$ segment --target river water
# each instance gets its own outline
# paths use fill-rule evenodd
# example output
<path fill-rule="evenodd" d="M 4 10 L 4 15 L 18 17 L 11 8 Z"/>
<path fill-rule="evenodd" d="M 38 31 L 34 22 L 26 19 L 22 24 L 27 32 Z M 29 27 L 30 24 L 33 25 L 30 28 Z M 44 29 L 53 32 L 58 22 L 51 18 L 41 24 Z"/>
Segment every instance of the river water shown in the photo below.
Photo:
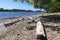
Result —
<path fill-rule="evenodd" d="M 28 16 L 38 14 L 44 13 L 42 12 L 0 12 L 0 19 L 4 19 L 8 18 L 17 17 Z"/>

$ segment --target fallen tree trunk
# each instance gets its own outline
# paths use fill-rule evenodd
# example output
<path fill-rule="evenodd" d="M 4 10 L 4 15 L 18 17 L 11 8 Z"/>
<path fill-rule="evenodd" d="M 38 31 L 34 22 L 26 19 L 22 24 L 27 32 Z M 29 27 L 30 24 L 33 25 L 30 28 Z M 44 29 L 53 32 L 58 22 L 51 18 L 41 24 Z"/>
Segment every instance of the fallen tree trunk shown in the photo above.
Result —
<path fill-rule="evenodd" d="M 41 21 L 38 21 L 36 25 L 36 30 L 37 40 L 47 40 L 47 38 L 45 30 Z"/>

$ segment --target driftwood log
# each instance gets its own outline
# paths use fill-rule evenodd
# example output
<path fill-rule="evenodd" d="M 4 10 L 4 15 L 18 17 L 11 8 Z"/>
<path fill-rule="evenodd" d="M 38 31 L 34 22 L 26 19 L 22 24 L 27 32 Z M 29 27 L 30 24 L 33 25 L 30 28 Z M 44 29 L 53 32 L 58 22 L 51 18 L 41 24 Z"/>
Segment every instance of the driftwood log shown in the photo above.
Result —
<path fill-rule="evenodd" d="M 36 32 L 37 40 L 47 40 L 47 38 L 45 30 L 41 21 L 37 21 L 36 26 Z"/>

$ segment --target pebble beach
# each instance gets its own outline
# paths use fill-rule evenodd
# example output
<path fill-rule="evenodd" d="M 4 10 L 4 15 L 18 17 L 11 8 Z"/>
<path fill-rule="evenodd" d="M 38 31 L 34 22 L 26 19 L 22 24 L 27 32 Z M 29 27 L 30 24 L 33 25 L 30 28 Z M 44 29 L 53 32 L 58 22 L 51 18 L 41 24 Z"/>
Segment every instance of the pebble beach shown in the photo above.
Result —
<path fill-rule="evenodd" d="M 10 18 L 6 19 L 0 20 L 0 40 L 37 40 L 36 37 L 36 23 L 32 21 L 29 17 L 32 17 L 34 19 L 41 18 L 42 16 L 42 21 L 46 32 L 47 38 L 49 40 L 60 40 L 60 18 L 59 20 L 60 16 L 60 13 L 50 13 L 52 14 L 48 13 L 49 14 L 46 13 L 44 14 L 39 14 L 28 16 L 22 17 L 12 18 L 8 19 Z"/>

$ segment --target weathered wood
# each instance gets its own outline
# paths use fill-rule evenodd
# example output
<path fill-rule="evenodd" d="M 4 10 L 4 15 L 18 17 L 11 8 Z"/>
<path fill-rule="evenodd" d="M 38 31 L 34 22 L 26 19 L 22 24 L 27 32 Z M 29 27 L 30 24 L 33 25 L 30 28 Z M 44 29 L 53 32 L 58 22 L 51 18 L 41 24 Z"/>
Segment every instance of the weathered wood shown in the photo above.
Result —
<path fill-rule="evenodd" d="M 43 23 L 43 25 L 48 26 L 60 26 L 60 23 Z"/>
<path fill-rule="evenodd" d="M 37 39 L 40 40 L 47 40 L 46 34 L 41 21 L 38 21 L 36 25 L 36 31 Z"/>
<path fill-rule="evenodd" d="M 21 20 L 13 20 L 15 21 L 6 22 L 4 23 L 5 27 L 10 26 L 20 21 Z"/>

